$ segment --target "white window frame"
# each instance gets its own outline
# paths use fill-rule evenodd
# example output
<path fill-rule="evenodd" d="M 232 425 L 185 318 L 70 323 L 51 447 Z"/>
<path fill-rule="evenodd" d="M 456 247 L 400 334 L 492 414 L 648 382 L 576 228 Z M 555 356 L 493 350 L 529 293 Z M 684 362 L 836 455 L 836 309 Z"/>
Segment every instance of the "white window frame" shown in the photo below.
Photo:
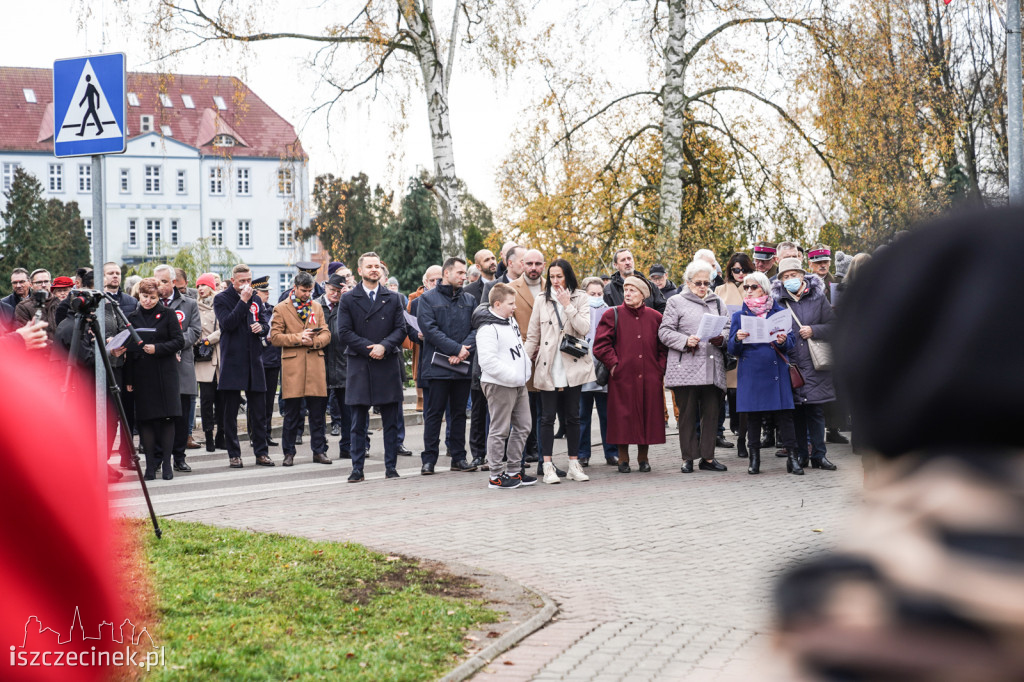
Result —
<path fill-rule="evenodd" d="M 21 164 L 16 162 L 4 162 L 2 166 L 3 176 L 3 191 L 6 192 L 10 190 L 17 168 L 21 167 Z"/>
<path fill-rule="evenodd" d="M 218 95 L 214 95 L 213 100 L 217 109 L 222 111 L 227 109 L 226 103 L 222 96 Z"/>
<path fill-rule="evenodd" d="M 158 218 L 147 218 L 145 222 L 146 240 L 146 255 L 153 257 L 161 255 L 162 231 L 162 220 Z"/>
<path fill-rule="evenodd" d="M 23 93 L 26 103 L 37 103 L 37 99 L 34 90 L 31 88 L 23 88 Z"/>
<path fill-rule="evenodd" d="M 320 244 L 317 235 L 311 235 L 307 240 L 307 248 L 310 254 L 314 254 L 320 252 Z"/>
<path fill-rule="evenodd" d="M 144 194 L 162 194 L 161 180 L 162 172 L 162 167 L 159 165 L 146 165 L 144 179 Z"/>
<path fill-rule="evenodd" d="M 130 168 L 121 168 L 119 175 L 119 192 L 122 194 L 128 194 L 131 192 L 130 173 Z"/>
<path fill-rule="evenodd" d="M 252 248 L 251 231 L 251 221 L 248 219 L 239 219 L 237 222 L 237 248 Z"/>
<path fill-rule="evenodd" d="M 286 272 L 279 272 L 279 288 L 280 292 L 286 291 L 292 288 L 291 285 L 294 277 L 293 273 L 285 271 Z"/>
<path fill-rule="evenodd" d="M 168 108 L 173 108 L 173 102 L 169 96 L 165 93 L 159 93 L 159 98 L 162 106 Z"/>
<path fill-rule="evenodd" d="M 294 196 L 294 174 L 292 168 L 279 168 L 277 172 L 277 185 L 278 183 L 277 194 L 280 197 L 289 197 Z"/>
<path fill-rule="evenodd" d="M 183 104 L 186 109 L 194 109 L 195 105 L 193 100 L 191 96 L 187 94 L 182 94 L 181 97 Z"/>
<path fill-rule="evenodd" d="M 184 169 L 179 169 L 176 173 L 176 193 L 180 195 L 187 194 L 187 171 Z"/>
<path fill-rule="evenodd" d="M 138 247 L 138 230 L 137 232 L 138 219 L 134 218 L 128 218 L 128 243 L 129 247 Z"/>
<path fill-rule="evenodd" d="M 51 193 L 64 193 L 63 163 L 50 163 L 48 166 L 48 188 Z"/>
<path fill-rule="evenodd" d="M 219 166 L 210 167 L 209 181 L 210 179 L 209 190 L 210 196 L 224 196 L 224 169 Z"/>
<path fill-rule="evenodd" d="M 223 227 L 224 223 L 224 219 L 211 219 L 210 224 L 210 228 L 211 244 L 215 246 L 224 246 L 224 232 Z"/>
<path fill-rule="evenodd" d="M 290 220 L 278 220 L 278 244 L 279 248 L 292 248 L 294 245 L 294 223 Z"/>
<path fill-rule="evenodd" d="M 168 125 L 161 125 L 161 134 L 165 137 L 173 137 L 172 128 Z"/>
<path fill-rule="evenodd" d="M 137 94 L 133 92 L 129 92 L 127 95 L 127 99 L 129 106 L 136 107 L 140 106 L 140 103 Z"/>
<path fill-rule="evenodd" d="M 236 169 L 236 194 L 239 196 L 251 196 L 251 184 L 250 180 L 251 176 L 251 169 L 247 167 Z"/>
<path fill-rule="evenodd" d="M 144 115 L 140 115 L 140 133 L 152 132 L 154 128 L 153 117 L 152 115 L 142 114 Z"/>
<path fill-rule="evenodd" d="M 87 164 L 78 164 L 78 193 L 89 193 L 92 191 L 91 174 L 92 165 L 87 163 Z"/>
<path fill-rule="evenodd" d="M 169 221 L 169 244 L 175 247 L 179 245 L 180 239 L 180 219 L 176 218 L 171 218 Z"/>
<path fill-rule="evenodd" d="M 90 248 L 93 246 L 93 222 L 92 218 L 86 218 L 83 220 L 84 224 L 84 228 L 85 232 Z"/>

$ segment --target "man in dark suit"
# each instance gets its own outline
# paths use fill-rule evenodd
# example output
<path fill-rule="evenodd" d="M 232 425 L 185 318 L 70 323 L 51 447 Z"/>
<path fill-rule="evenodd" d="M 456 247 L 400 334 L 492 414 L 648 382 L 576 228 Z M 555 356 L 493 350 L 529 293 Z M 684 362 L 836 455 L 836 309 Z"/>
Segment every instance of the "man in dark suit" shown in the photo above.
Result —
<path fill-rule="evenodd" d="M 352 414 L 351 455 L 352 469 L 348 482 L 364 481 L 363 469 L 367 447 L 366 438 L 370 406 L 379 406 L 384 429 L 385 464 L 387 478 L 397 478 L 398 423 L 402 416 L 403 391 L 400 366 L 396 359 L 406 334 L 405 318 L 397 295 L 381 284 L 383 273 L 379 255 L 370 251 L 359 257 L 358 272 L 362 280 L 353 290 L 343 295 L 338 305 L 337 336 L 346 347 L 347 365 L 345 404 L 350 406 Z"/>
<path fill-rule="evenodd" d="M 237 416 L 241 401 L 241 390 L 246 392 L 247 408 L 251 421 L 250 442 L 256 457 L 256 464 L 262 466 L 275 466 L 268 454 L 268 427 L 266 416 L 267 389 L 262 360 L 263 340 L 269 331 L 268 312 L 261 299 L 253 294 L 251 271 L 246 264 L 238 264 L 232 269 L 231 286 L 214 297 L 214 311 L 221 328 L 218 390 L 222 392 L 224 411 L 223 429 L 231 468 L 243 468 L 237 432 Z"/>
<path fill-rule="evenodd" d="M 484 249 L 477 252 L 474 258 L 474 262 L 480 273 L 480 277 L 475 281 L 465 286 L 463 290 L 473 296 L 477 305 L 481 305 L 483 292 L 486 285 L 494 281 L 497 264 L 495 256 L 490 250 Z"/>
<path fill-rule="evenodd" d="M 163 263 L 154 269 L 154 276 L 158 282 L 158 293 L 164 306 L 175 314 L 186 343 L 180 354 L 180 359 L 177 364 L 181 407 L 181 414 L 175 418 L 175 432 L 172 452 L 174 460 L 173 469 L 179 472 L 188 472 L 192 469 L 186 462 L 186 447 L 191 434 L 189 415 L 193 408 L 198 386 L 195 373 L 193 347 L 202 334 L 201 320 L 196 300 L 184 297 L 174 285 L 175 269 Z"/>

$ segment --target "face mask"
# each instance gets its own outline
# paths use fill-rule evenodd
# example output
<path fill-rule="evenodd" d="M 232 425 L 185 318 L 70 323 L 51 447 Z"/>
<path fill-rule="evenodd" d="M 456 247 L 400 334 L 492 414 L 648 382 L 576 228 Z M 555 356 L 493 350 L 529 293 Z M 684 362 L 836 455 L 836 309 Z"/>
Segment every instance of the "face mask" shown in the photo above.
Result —
<path fill-rule="evenodd" d="M 601 307 L 605 304 L 602 296 L 588 296 L 590 307 L 597 308 Z"/>
<path fill-rule="evenodd" d="M 804 282 L 799 278 L 792 278 L 785 281 L 784 285 L 787 290 L 791 293 L 797 293 L 801 288 Z"/>

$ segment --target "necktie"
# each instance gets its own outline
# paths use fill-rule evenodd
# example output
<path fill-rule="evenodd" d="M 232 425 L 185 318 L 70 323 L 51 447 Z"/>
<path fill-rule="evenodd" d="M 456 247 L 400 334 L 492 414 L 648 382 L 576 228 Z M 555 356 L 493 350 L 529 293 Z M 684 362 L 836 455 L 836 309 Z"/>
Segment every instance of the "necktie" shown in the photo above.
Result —
<path fill-rule="evenodd" d="M 171 298 L 167 298 L 163 300 L 163 303 L 165 307 L 169 307 L 170 303 L 172 299 Z"/>
<path fill-rule="evenodd" d="M 372 304 L 375 300 L 375 298 L 376 290 L 370 290 L 369 295 Z"/>

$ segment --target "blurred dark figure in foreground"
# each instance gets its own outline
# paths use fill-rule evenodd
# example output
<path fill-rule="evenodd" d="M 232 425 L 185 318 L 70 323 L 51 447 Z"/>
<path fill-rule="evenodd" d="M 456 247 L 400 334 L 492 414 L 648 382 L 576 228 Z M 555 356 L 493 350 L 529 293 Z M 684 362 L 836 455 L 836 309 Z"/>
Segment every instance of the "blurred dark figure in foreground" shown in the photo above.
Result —
<path fill-rule="evenodd" d="M 833 553 L 794 568 L 778 587 L 780 644 L 810 680 L 1003 681 L 1024 680 L 1024 430 L 1019 423 L 1024 407 L 1020 386 L 1024 385 L 1024 315 L 1016 304 L 1016 278 L 991 267 L 993 256 L 1024 253 L 1024 210 L 1007 209 L 951 216 L 917 230 L 875 254 L 844 298 L 836 349 L 842 381 L 850 396 L 855 432 L 874 465 L 867 482 L 866 509 L 855 530 Z"/>

